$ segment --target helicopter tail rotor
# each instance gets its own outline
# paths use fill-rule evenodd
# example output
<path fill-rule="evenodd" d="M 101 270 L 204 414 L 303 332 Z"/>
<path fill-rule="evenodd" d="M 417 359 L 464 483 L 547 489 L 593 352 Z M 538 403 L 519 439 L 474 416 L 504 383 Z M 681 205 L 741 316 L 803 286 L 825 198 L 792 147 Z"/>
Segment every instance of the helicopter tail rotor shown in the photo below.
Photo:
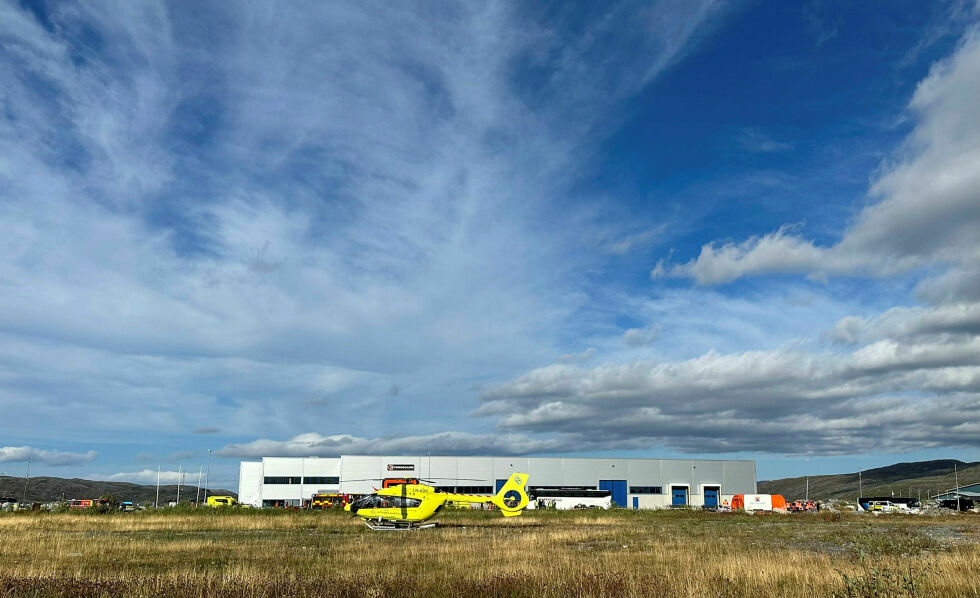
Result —
<path fill-rule="evenodd" d="M 529 498 L 526 492 L 527 474 L 521 473 L 514 473 L 490 501 L 499 508 L 504 516 L 508 517 L 520 515 L 529 502 Z"/>

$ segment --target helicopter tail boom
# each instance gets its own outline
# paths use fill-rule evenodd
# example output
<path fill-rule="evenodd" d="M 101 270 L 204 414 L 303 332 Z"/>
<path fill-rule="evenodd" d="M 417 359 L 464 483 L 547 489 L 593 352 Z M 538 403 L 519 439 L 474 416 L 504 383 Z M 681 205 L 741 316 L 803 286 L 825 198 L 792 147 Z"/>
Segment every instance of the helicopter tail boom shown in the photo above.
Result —
<path fill-rule="evenodd" d="M 526 492 L 527 474 L 519 473 L 514 473 L 510 477 L 494 497 L 490 501 L 499 508 L 503 515 L 507 517 L 520 515 L 529 502 L 529 498 Z"/>

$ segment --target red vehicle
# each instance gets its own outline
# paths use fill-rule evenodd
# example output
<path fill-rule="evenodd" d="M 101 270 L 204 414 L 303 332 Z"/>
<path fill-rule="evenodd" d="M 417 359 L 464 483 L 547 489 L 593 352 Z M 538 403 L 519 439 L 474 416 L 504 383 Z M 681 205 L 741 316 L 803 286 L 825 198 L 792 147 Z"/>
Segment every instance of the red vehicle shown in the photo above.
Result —
<path fill-rule="evenodd" d="M 67 502 L 70 509 L 80 509 L 89 508 L 94 507 L 95 501 L 91 499 L 74 499 Z"/>
<path fill-rule="evenodd" d="M 337 507 L 341 508 L 347 505 L 352 497 L 348 494 L 334 493 L 326 493 L 314 495 L 308 503 L 309 508 L 323 510 Z"/>
<path fill-rule="evenodd" d="M 387 478 L 383 480 L 383 488 L 387 488 L 400 485 L 415 485 L 419 484 L 419 480 L 416 478 L 408 478 L 404 479 L 396 478 Z"/>

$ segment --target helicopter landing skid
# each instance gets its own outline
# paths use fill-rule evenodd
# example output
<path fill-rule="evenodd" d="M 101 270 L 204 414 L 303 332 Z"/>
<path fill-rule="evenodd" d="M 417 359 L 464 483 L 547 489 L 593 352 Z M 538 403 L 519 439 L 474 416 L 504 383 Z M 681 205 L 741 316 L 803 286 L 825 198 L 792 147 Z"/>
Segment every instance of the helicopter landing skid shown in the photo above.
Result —
<path fill-rule="evenodd" d="M 406 531 L 433 528 L 437 526 L 436 522 L 419 524 L 407 522 L 377 521 L 379 520 L 364 520 L 364 523 L 371 529 L 375 531 Z"/>

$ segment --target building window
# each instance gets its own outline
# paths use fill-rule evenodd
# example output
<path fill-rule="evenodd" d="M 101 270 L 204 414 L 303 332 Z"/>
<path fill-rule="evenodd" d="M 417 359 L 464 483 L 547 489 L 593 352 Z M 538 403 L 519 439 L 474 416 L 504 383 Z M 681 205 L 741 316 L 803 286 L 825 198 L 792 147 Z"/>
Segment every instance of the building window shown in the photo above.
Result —
<path fill-rule="evenodd" d="M 634 487 L 630 487 L 630 494 L 662 494 L 662 487 L 652 486 L 638 486 Z"/>
<path fill-rule="evenodd" d="M 493 494 L 493 486 L 462 486 L 456 488 L 455 492 L 461 494 Z"/>
<path fill-rule="evenodd" d="M 301 484 L 301 478 L 299 477 L 267 476 L 263 478 L 265 484 Z"/>
<path fill-rule="evenodd" d="M 320 485 L 335 485 L 339 484 L 339 477 L 303 477 L 303 484 Z"/>

